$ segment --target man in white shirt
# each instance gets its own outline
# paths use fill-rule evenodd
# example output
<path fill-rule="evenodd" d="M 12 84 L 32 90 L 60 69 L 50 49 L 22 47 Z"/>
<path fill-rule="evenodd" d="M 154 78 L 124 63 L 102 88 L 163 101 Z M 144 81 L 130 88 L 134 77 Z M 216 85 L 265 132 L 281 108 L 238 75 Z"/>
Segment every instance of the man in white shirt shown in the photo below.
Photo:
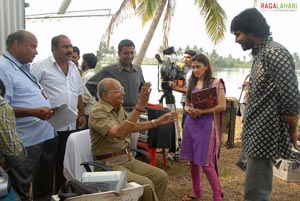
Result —
<path fill-rule="evenodd" d="M 76 113 L 78 118 L 74 117 L 73 121 L 68 125 L 63 126 L 65 127 L 56 128 L 58 135 L 56 138 L 58 142 L 57 152 L 55 161 L 56 165 L 55 172 L 55 192 L 56 194 L 59 188 L 65 183 L 65 179 L 63 175 L 63 162 L 66 143 L 69 135 L 76 130 L 76 120 L 77 120 L 80 128 L 84 128 L 86 125 L 86 121 L 84 113 L 84 108 L 81 94 L 82 96 L 84 93 L 84 88 L 80 74 L 75 64 L 71 61 L 73 49 L 72 43 L 68 37 L 64 35 L 59 35 L 52 38 L 51 43 L 51 50 L 53 55 L 50 56 L 45 59 L 32 64 L 31 71 L 36 77 L 44 89 L 44 90 L 50 101 L 52 107 L 63 104 L 67 104 L 69 109 Z"/>
<path fill-rule="evenodd" d="M 82 80 L 84 85 L 84 87 L 87 82 L 95 73 L 94 69 L 96 66 L 98 58 L 92 53 L 87 53 L 83 55 L 82 66 L 81 64 L 83 72 L 82 75 Z M 83 98 L 84 107 L 86 120 L 87 123 L 85 128 L 88 128 L 88 120 L 89 114 L 93 105 L 97 102 L 95 98 L 90 94 L 89 90 L 85 87 L 84 88 L 84 95 L 82 96 Z"/>

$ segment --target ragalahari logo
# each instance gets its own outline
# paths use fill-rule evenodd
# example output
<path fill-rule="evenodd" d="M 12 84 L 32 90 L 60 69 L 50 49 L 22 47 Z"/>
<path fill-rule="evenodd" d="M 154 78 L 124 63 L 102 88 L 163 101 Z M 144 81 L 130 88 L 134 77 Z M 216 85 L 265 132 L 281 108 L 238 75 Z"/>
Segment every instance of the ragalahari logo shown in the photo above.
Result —
<path fill-rule="evenodd" d="M 298 0 L 291 1 L 285 0 L 275 0 L 271 1 L 265 0 L 261 0 L 257 1 L 257 7 L 262 11 L 297 11 L 298 7 Z"/>

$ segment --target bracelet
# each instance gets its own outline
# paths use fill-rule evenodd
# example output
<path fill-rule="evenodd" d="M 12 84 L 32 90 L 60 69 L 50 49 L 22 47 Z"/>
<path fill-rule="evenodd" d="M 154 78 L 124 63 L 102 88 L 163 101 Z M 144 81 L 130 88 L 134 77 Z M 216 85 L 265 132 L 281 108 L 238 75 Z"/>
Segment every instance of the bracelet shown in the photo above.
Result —
<path fill-rule="evenodd" d="M 84 114 L 78 114 L 78 117 L 86 116 Z"/>
<path fill-rule="evenodd" d="M 139 112 L 143 113 L 144 111 L 140 109 L 135 106 L 134 109 L 138 111 Z"/>
<path fill-rule="evenodd" d="M 131 125 L 135 125 L 135 123 L 130 121 L 127 119 L 124 121 L 128 123 Z"/>
<path fill-rule="evenodd" d="M 155 119 L 152 119 L 151 121 L 153 125 L 154 128 L 158 126 L 157 125 Z"/>

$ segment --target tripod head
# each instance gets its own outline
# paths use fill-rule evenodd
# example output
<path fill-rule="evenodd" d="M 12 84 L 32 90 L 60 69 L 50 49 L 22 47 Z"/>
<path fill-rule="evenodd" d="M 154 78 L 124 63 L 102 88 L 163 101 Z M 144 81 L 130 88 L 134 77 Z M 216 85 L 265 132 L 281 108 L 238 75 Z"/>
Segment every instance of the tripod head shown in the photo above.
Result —
<path fill-rule="evenodd" d="M 173 94 L 172 87 L 170 86 L 168 81 L 162 81 L 161 84 L 163 94 L 160 99 L 159 102 L 161 105 L 163 102 L 164 97 L 166 101 L 166 104 L 174 104 L 175 106 L 175 96 Z"/>
<path fill-rule="evenodd" d="M 166 104 L 169 105 L 174 105 L 175 107 L 175 97 L 172 93 L 170 94 L 163 94 L 159 100 L 159 103 L 162 104 L 163 103 L 163 99 L 165 98 Z"/>

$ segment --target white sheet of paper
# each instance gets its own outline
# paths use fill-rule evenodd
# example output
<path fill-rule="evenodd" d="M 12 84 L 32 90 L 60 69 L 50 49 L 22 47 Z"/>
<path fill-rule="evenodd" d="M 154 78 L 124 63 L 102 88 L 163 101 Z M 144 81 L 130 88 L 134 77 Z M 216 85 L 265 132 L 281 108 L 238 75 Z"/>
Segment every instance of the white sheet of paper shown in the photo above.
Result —
<path fill-rule="evenodd" d="M 55 114 L 52 118 L 48 120 L 51 125 L 57 130 L 58 130 L 68 125 L 73 122 L 77 117 L 77 113 L 71 109 L 69 108 L 67 104 L 63 104 L 53 107 L 58 109 Z"/>

